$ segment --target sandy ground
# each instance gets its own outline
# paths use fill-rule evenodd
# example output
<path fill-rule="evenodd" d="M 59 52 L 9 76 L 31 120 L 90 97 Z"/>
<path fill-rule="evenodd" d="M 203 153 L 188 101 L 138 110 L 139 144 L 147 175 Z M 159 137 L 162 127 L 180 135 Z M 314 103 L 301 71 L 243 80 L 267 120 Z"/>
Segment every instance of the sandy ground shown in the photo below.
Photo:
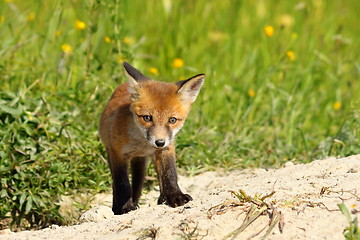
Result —
<path fill-rule="evenodd" d="M 209 172 L 193 177 L 180 177 L 179 184 L 181 188 L 192 196 L 194 200 L 184 206 L 176 208 L 155 204 L 159 193 L 157 188 L 144 196 L 139 209 L 121 216 L 114 216 L 110 208 L 111 202 L 111 195 L 101 195 L 101 203 L 82 215 L 82 224 L 65 227 L 54 226 L 38 231 L 26 231 L 13 233 L 6 230 L 0 235 L 0 239 L 58 239 L 198 239 L 231 239 L 231 233 L 236 232 L 244 221 L 252 205 L 257 206 L 249 200 L 241 202 L 230 191 L 239 192 L 240 188 L 249 196 L 254 197 L 256 193 L 262 197 L 274 191 L 273 195 L 264 200 L 268 205 L 268 214 L 261 215 L 238 235 L 235 239 L 261 239 L 269 228 L 270 217 L 277 215 L 280 223 L 276 225 L 266 239 L 344 239 L 343 234 L 344 229 L 349 225 L 345 217 L 338 209 L 337 203 L 345 203 L 349 210 L 353 212 L 352 217 L 360 217 L 360 155 L 345 158 L 320 160 L 307 164 L 294 164 L 289 162 L 279 169 L 257 169 L 229 172 L 225 173 Z"/>

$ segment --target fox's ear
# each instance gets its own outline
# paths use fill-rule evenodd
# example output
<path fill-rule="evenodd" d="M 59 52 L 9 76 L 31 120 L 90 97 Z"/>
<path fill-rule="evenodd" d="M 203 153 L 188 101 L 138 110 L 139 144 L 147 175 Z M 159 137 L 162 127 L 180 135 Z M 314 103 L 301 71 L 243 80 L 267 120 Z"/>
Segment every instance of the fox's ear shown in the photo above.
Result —
<path fill-rule="evenodd" d="M 138 70 L 129 64 L 130 63 L 124 62 L 123 64 L 125 71 L 126 74 L 129 80 L 130 77 L 132 80 L 139 81 L 149 80 L 151 79 L 145 76 Z"/>
<path fill-rule="evenodd" d="M 180 81 L 176 83 L 179 87 L 178 91 L 177 92 L 180 96 L 182 101 L 183 101 L 187 102 L 191 104 L 195 101 L 204 82 L 205 76 L 204 74 L 200 74 L 186 80 Z"/>
<path fill-rule="evenodd" d="M 123 64 L 125 72 L 126 75 L 129 83 L 129 87 L 128 91 L 130 92 L 132 101 L 137 100 L 139 97 L 139 91 L 140 85 L 138 82 L 140 81 L 149 80 L 149 78 L 145 76 L 138 70 L 125 61 Z"/>

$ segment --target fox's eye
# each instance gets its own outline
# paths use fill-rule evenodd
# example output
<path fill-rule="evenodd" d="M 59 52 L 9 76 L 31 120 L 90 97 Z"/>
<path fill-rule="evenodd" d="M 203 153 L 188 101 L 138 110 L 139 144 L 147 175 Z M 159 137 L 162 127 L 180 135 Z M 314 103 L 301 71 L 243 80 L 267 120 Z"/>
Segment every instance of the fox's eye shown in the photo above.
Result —
<path fill-rule="evenodd" d="M 144 121 L 147 122 L 151 122 L 152 120 L 152 116 L 148 115 L 144 115 L 143 118 Z"/>
<path fill-rule="evenodd" d="M 178 118 L 173 117 L 169 118 L 169 121 L 167 121 L 171 124 L 172 124 L 176 123 L 177 119 Z"/>

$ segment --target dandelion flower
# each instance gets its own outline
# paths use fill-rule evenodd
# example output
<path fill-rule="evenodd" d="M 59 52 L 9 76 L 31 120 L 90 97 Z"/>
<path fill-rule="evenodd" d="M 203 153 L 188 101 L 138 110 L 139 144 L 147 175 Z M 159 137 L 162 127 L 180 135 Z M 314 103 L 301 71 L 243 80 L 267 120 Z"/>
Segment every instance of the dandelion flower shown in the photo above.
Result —
<path fill-rule="evenodd" d="M 126 61 L 126 58 L 122 56 L 117 56 L 116 58 L 116 62 L 120 64 Z"/>
<path fill-rule="evenodd" d="M 173 68 L 182 68 L 184 65 L 184 61 L 180 58 L 176 58 L 174 59 L 172 64 Z"/>
<path fill-rule="evenodd" d="M 334 111 L 335 110 L 339 110 L 341 107 L 342 106 L 340 102 L 338 101 L 336 101 L 333 106 Z"/>
<path fill-rule="evenodd" d="M 248 97 L 249 95 L 252 99 L 256 94 L 256 92 L 252 89 L 251 88 L 248 92 Z"/>
<path fill-rule="evenodd" d="M 148 69 L 150 73 L 156 76 L 160 75 L 159 74 L 159 73 L 158 69 L 154 67 L 151 67 Z"/>
<path fill-rule="evenodd" d="M 72 53 L 72 48 L 70 44 L 64 44 L 61 46 L 61 50 L 66 54 L 68 54 Z"/>
<path fill-rule="evenodd" d="M 86 23 L 82 21 L 78 20 L 76 20 L 75 27 L 77 30 L 84 30 L 86 27 Z"/>
<path fill-rule="evenodd" d="M 265 35 L 269 37 L 273 36 L 274 32 L 274 27 L 269 25 L 267 26 L 265 26 L 263 30 L 264 30 Z"/>
<path fill-rule="evenodd" d="M 292 26 L 294 22 L 294 18 L 291 15 L 287 14 L 283 14 L 278 17 L 277 21 L 279 24 L 280 25 L 284 27 L 288 27 Z"/>
<path fill-rule="evenodd" d="M 286 54 L 287 58 L 291 61 L 292 61 L 296 60 L 296 56 L 294 52 L 292 51 L 287 51 Z"/>
<path fill-rule="evenodd" d="M 106 43 L 110 43 L 111 42 L 111 38 L 107 36 L 103 38 L 105 39 L 104 40 Z"/>
<path fill-rule="evenodd" d="M 27 17 L 27 21 L 30 22 L 34 21 L 36 17 L 35 13 L 33 12 L 29 13 L 29 15 Z"/>
<path fill-rule="evenodd" d="M 133 45 L 135 43 L 135 39 L 132 37 L 124 37 L 123 40 L 124 43 L 128 45 Z"/>

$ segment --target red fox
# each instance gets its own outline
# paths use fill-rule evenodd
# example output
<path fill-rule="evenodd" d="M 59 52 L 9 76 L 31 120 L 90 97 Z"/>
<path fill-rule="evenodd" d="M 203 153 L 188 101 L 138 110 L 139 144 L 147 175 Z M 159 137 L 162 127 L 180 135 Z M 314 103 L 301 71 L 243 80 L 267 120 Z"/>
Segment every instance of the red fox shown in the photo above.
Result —
<path fill-rule="evenodd" d="M 191 196 L 182 192 L 177 184 L 176 159 L 174 141 L 175 136 L 183 125 L 193 103 L 196 99 L 205 79 L 205 75 L 201 74 L 176 83 L 169 83 L 154 81 L 144 75 L 128 63 L 123 63 L 128 82 L 118 85 L 101 116 L 99 133 L 101 140 L 106 148 L 110 169 L 112 174 L 113 202 L 112 211 L 117 215 L 126 213 L 137 208 L 143 185 L 147 166 L 147 157 L 151 157 L 154 163 L 160 186 L 160 195 L 158 199 L 158 204 L 164 203 L 173 207 L 181 206 L 192 200 Z M 130 164 L 132 172 L 132 184 L 130 185 L 128 170 Z"/>

